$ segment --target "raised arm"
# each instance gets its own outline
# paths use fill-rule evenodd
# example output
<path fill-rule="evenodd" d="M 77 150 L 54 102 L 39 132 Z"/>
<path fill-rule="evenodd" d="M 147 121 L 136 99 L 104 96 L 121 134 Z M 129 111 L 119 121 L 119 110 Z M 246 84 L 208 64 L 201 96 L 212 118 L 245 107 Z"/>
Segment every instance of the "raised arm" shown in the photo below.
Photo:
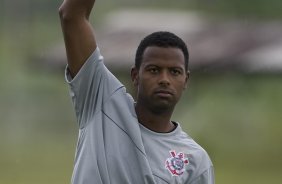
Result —
<path fill-rule="evenodd" d="M 64 37 L 65 44 L 68 62 L 69 69 L 72 76 L 74 77 L 78 72 L 87 59 L 96 48 L 97 47 L 95 37 L 89 19 L 90 14 L 96 0 L 65 0 L 62 4 L 59 9 L 61 24 Z"/>

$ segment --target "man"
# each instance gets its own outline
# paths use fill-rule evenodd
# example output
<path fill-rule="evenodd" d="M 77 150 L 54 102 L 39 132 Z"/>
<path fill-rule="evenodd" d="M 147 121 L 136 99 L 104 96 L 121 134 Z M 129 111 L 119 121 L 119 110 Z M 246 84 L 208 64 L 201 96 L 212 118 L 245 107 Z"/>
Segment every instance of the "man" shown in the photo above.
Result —
<path fill-rule="evenodd" d="M 213 166 L 206 152 L 182 130 L 179 123 L 170 120 L 175 106 L 181 96 L 182 92 L 186 87 L 189 76 L 188 67 L 188 52 L 185 43 L 174 34 L 167 32 L 157 32 L 150 35 L 141 41 L 136 53 L 135 65 L 131 72 L 131 77 L 136 90 L 136 102 L 126 93 L 125 88 L 110 72 L 105 66 L 94 36 L 92 28 L 89 22 L 89 16 L 95 0 L 65 0 L 59 9 L 66 48 L 68 61 L 66 72 L 66 79 L 70 86 L 70 91 L 79 125 L 79 134 L 72 180 L 72 184 L 160 184 L 164 183 L 169 184 L 214 184 Z"/>

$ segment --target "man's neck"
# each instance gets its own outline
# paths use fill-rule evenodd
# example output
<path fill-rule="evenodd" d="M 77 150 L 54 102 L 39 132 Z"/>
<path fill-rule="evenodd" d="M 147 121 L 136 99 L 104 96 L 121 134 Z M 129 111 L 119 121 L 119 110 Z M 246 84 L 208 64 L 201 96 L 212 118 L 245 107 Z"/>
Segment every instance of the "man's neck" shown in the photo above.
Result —
<path fill-rule="evenodd" d="M 167 133 L 173 131 L 175 128 L 175 124 L 171 122 L 172 110 L 167 111 L 162 113 L 157 113 L 153 112 L 148 109 L 138 105 L 137 103 L 135 108 L 137 116 L 139 123 L 140 123 L 147 128 L 155 132 L 163 133 Z"/>

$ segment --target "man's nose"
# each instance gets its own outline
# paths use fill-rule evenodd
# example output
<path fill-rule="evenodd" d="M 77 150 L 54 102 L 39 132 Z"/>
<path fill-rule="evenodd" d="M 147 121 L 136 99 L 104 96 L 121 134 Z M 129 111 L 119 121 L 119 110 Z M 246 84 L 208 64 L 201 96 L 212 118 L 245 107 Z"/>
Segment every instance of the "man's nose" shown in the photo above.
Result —
<path fill-rule="evenodd" d="M 163 71 L 160 73 L 160 77 L 159 84 L 162 85 L 169 85 L 170 83 L 169 73 L 167 71 Z"/>

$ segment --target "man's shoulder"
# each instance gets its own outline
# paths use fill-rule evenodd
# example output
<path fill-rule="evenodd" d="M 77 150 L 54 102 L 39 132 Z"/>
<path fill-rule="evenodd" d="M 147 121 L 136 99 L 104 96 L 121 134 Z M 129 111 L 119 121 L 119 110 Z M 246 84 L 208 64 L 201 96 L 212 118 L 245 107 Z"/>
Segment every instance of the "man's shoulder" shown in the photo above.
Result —
<path fill-rule="evenodd" d="M 179 140 L 184 144 L 189 157 L 191 157 L 195 162 L 205 164 L 206 166 L 204 167 L 208 167 L 212 166 L 212 163 L 208 154 L 206 150 L 197 142 L 185 132 L 183 131 L 181 131 L 179 135 Z"/>

